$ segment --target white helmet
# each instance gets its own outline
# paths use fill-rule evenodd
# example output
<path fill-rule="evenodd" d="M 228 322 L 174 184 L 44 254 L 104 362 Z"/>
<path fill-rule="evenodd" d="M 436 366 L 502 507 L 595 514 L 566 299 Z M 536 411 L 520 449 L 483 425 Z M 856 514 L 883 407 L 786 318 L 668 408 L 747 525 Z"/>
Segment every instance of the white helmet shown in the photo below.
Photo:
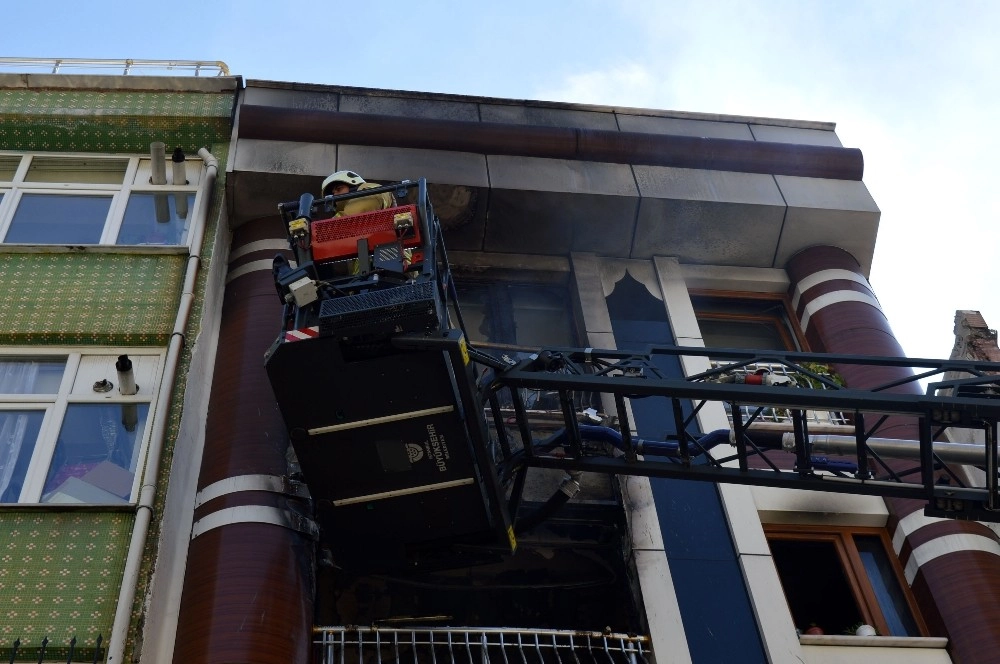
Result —
<path fill-rule="evenodd" d="M 357 185 L 365 184 L 365 180 L 358 174 L 352 171 L 343 170 L 333 173 L 324 180 L 322 184 L 321 192 L 323 196 L 329 195 L 329 189 L 336 183 L 342 183 L 347 185 L 352 188 L 359 186 Z"/>

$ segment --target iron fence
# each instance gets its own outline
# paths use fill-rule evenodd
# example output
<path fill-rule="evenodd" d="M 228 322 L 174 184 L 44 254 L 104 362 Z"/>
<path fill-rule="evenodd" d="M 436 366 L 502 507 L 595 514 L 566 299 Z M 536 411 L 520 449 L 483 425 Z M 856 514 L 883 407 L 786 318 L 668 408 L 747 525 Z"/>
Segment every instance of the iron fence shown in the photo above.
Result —
<path fill-rule="evenodd" d="M 9 664 L 32 661 L 39 664 L 59 662 L 66 662 L 66 664 L 83 663 L 97 664 L 104 661 L 106 651 L 103 647 L 103 636 L 99 634 L 93 644 L 79 644 L 76 636 L 72 637 L 68 643 L 55 643 L 45 636 L 36 646 L 23 643 L 19 637 L 9 644 L 0 643 L 0 651 L 10 655 L 8 659 Z"/>
<path fill-rule="evenodd" d="M 650 641 L 648 636 L 597 632 L 500 628 L 418 628 L 344 627 L 315 627 L 315 663 L 324 664 L 649 664 Z"/>

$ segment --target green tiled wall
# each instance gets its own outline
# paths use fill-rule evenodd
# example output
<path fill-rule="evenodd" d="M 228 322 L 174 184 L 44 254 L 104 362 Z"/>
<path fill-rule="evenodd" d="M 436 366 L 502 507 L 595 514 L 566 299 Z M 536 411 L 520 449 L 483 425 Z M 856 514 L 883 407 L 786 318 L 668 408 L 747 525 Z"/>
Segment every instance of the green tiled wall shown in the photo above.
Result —
<path fill-rule="evenodd" d="M 102 152 L 146 152 L 151 141 L 162 141 L 169 146 L 179 146 L 189 153 L 210 144 L 229 140 L 234 97 L 232 93 L 143 92 L 9 89 L 0 91 L 0 146 L 6 150 Z"/>
<path fill-rule="evenodd" d="M 215 234 L 225 222 L 222 203 L 235 94 L 131 91 L 0 89 L 0 149 L 18 151 L 145 153 L 151 141 L 163 141 L 168 147 L 180 146 L 189 154 L 207 145 L 221 163 L 200 255 L 201 269 L 173 392 L 152 524 L 143 558 L 124 660 L 131 661 L 141 639 L 144 603 L 156 557 L 159 532 L 175 440 L 181 418 L 185 382 L 191 359 L 191 344 L 197 337 Z M 47 661 L 66 661 L 65 646 L 75 634 L 78 640 L 76 661 L 92 661 L 94 642 L 99 633 L 107 647 L 134 517 L 132 513 L 82 512 L 33 512 L 4 507 L 0 512 L 0 659 L 8 662 L 10 642 L 19 637 L 23 644 L 17 661 L 38 661 L 37 649 L 43 636 L 50 639 Z M 98 252 L 65 253 L 0 253 L 0 345 L 37 345 L 168 346 L 187 263 L 187 255 Z"/>
<path fill-rule="evenodd" d="M 46 662 L 58 657 L 65 662 L 67 647 L 73 637 L 77 638 L 76 655 L 83 657 L 92 652 L 99 634 L 105 647 L 112 628 L 119 590 L 134 517 L 131 513 L 37 512 L 2 510 L 0 514 L 0 608 L 0 661 L 9 662 L 11 643 L 20 638 L 21 647 L 17 661 L 38 661 L 38 649 L 43 638 L 49 639 Z"/>
<path fill-rule="evenodd" d="M 173 327 L 187 256 L 178 255 L 96 254 L 0 253 L 0 345 L 36 344 L 166 345 Z"/>

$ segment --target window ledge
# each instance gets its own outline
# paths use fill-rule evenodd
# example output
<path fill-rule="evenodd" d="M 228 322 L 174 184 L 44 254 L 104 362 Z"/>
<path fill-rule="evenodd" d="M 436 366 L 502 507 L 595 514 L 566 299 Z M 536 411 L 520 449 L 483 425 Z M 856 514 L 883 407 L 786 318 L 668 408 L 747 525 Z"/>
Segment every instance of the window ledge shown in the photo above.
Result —
<path fill-rule="evenodd" d="M 164 254 L 168 255 L 189 254 L 189 249 L 187 245 L 45 245 L 23 244 L 0 244 L 0 254 L 10 253 L 55 254 L 73 253 L 80 254 L 90 253 L 101 254 Z"/>
<path fill-rule="evenodd" d="M 949 639 L 942 637 L 922 637 L 866 636 L 836 635 L 812 635 L 800 634 L 799 639 L 801 645 L 817 645 L 882 647 L 944 649 L 947 645 Z"/>
<path fill-rule="evenodd" d="M 15 512 L 135 512 L 138 508 L 137 502 L 124 502 L 115 504 L 81 503 L 0 503 L 0 512 L 10 513 Z"/>

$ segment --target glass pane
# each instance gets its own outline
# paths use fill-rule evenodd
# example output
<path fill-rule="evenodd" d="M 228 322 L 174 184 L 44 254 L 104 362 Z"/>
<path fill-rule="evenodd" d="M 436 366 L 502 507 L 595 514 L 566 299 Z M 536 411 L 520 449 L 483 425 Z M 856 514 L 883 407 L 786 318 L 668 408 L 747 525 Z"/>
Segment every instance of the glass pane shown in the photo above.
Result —
<path fill-rule="evenodd" d="M 28 467 L 38 436 L 44 415 L 44 410 L 23 410 L 21 411 L 0 411 L 0 503 L 14 503 L 18 501 Z"/>
<path fill-rule="evenodd" d="M 133 193 L 129 198 L 121 229 L 116 243 L 120 245 L 179 245 L 185 243 L 195 194 L 141 194 Z"/>
<path fill-rule="evenodd" d="M 490 286 L 483 284 L 460 284 L 458 290 L 460 305 L 470 341 L 520 345 L 535 348 L 546 345 L 564 346 L 573 344 L 574 336 L 565 289 L 540 285 L 518 284 L 497 284 Z"/>
<path fill-rule="evenodd" d="M 47 194 L 25 194 L 21 198 L 4 243 L 52 244 L 95 244 L 99 243 L 112 200 L 111 196 L 94 196 Z"/>
<path fill-rule="evenodd" d="M 891 636 L 920 636 L 919 630 L 906 602 L 905 596 L 881 539 L 875 536 L 865 536 L 855 535 L 854 539 L 865 568 L 869 580 L 890 630 Z"/>
<path fill-rule="evenodd" d="M 816 633 L 834 635 L 853 633 L 851 627 L 861 622 L 861 613 L 855 601 L 848 581 L 833 542 L 820 540 L 813 541 L 797 540 L 769 539 L 768 541 L 790 611 L 796 626 L 803 633 Z"/>
<path fill-rule="evenodd" d="M 512 304 L 517 343 L 534 347 L 572 345 L 574 338 L 566 293 L 563 289 L 541 286 L 522 285 L 509 287 Z"/>
<path fill-rule="evenodd" d="M 736 348 L 766 350 L 787 350 L 785 343 L 774 323 L 768 322 L 703 319 L 699 318 L 698 322 L 706 348 Z"/>
<path fill-rule="evenodd" d="M 693 295 L 691 299 L 706 347 L 770 350 L 796 350 L 795 339 L 784 302 L 778 299 L 734 298 Z"/>
<path fill-rule="evenodd" d="M 128 159 L 107 159 L 60 157 L 33 157 L 25 178 L 25 182 L 68 183 L 107 184 L 122 185 L 128 164 Z"/>
<path fill-rule="evenodd" d="M 106 504 L 123 503 L 130 499 L 133 481 L 139 461 L 138 456 L 149 408 L 148 404 L 69 404 L 43 490 L 42 502 Z"/>
<path fill-rule="evenodd" d="M 54 357 L 52 358 L 17 359 L 6 359 L 0 358 L 0 394 L 56 394 L 59 389 L 66 362 L 65 358 Z"/>
<path fill-rule="evenodd" d="M 18 156 L 0 156 L 0 181 L 12 181 L 22 158 Z"/>
<path fill-rule="evenodd" d="M 489 327 L 486 320 L 485 291 L 475 291 L 461 290 L 459 294 L 459 302 L 461 309 L 462 318 L 465 323 L 469 341 L 474 343 L 490 341 Z M 457 317 L 452 314 L 451 319 L 454 325 L 458 325 Z"/>

